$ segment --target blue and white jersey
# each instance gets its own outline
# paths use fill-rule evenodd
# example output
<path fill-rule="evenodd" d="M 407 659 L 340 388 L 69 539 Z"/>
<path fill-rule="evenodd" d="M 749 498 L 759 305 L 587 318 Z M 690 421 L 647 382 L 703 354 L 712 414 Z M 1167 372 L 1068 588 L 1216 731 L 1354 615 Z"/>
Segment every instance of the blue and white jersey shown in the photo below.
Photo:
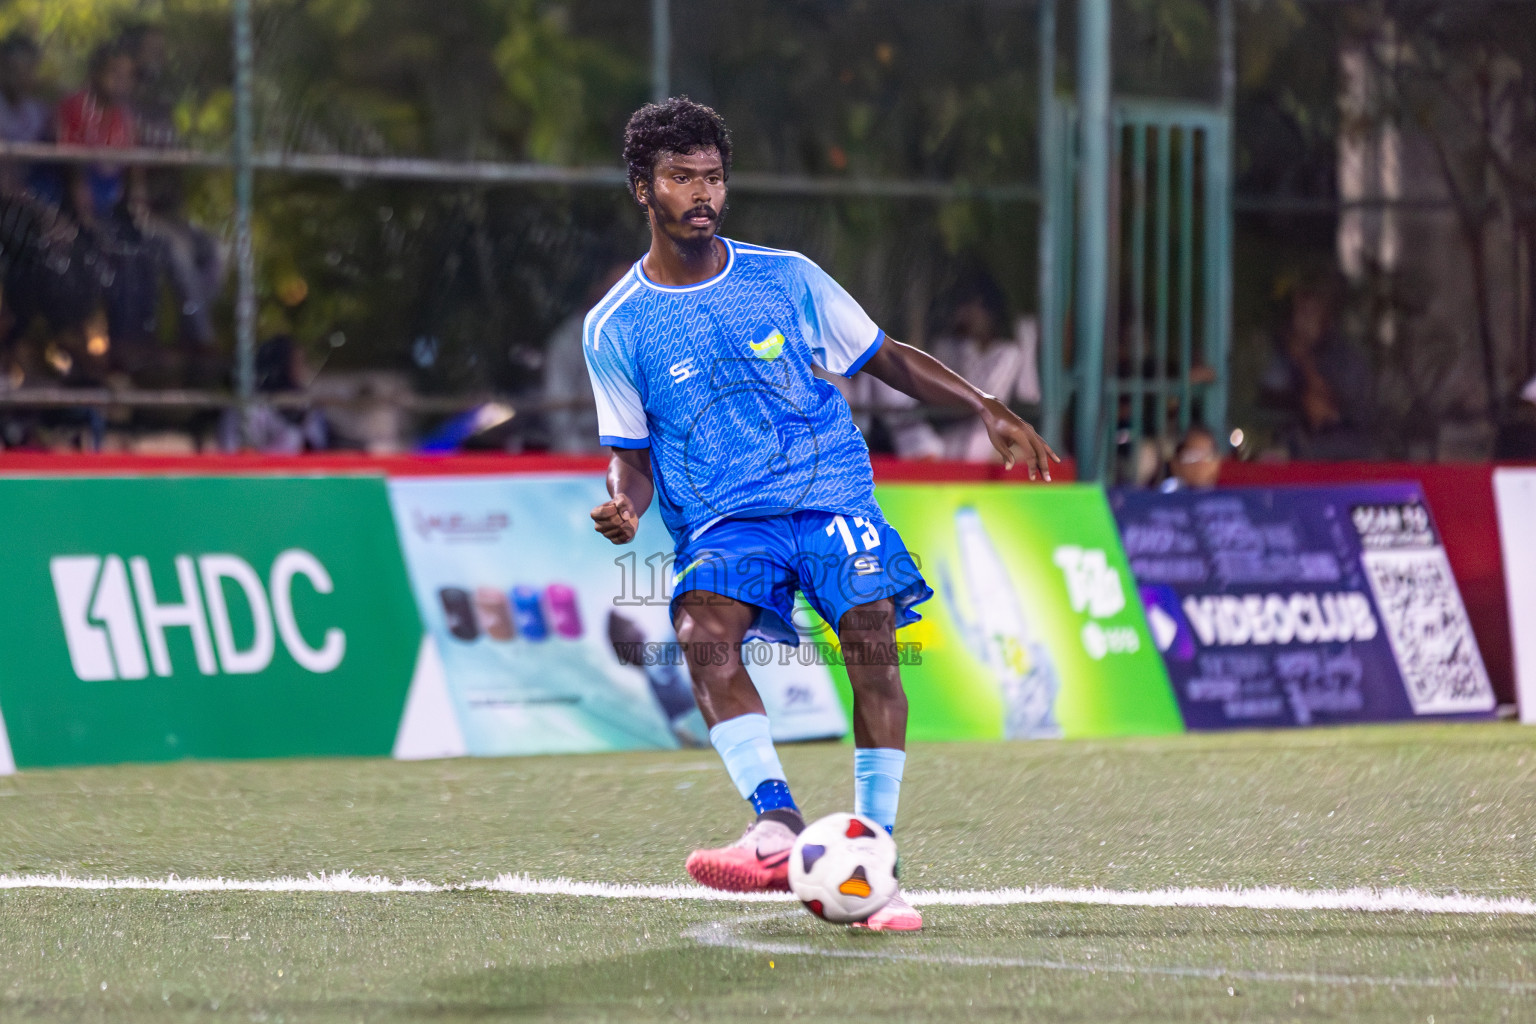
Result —
<path fill-rule="evenodd" d="M 812 508 L 845 515 L 879 517 L 867 447 L 836 387 L 812 374 L 812 363 L 851 378 L 876 352 L 886 338 L 855 300 L 823 270 L 801 254 L 725 240 L 727 265 L 710 280 L 684 287 L 661 286 L 646 278 L 639 260 L 585 318 L 584 349 L 595 395 L 601 443 L 618 448 L 650 448 L 658 505 L 675 542 L 685 542 L 726 516 L 763 517 Z"/>

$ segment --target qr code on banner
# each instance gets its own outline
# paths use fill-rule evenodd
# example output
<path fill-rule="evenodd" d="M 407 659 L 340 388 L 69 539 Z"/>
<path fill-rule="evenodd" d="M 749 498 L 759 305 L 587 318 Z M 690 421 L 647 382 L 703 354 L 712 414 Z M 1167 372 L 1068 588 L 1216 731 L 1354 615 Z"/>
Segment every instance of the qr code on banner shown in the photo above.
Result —
<path fill-rule="evenodd" d="M 1368 551 L 1361 555 L 1394 655 L 1403 676 L 1415 715 L 1485 712 L 1493 709 L 1496 701 L 1443 548 L 1411 550 Z"/>

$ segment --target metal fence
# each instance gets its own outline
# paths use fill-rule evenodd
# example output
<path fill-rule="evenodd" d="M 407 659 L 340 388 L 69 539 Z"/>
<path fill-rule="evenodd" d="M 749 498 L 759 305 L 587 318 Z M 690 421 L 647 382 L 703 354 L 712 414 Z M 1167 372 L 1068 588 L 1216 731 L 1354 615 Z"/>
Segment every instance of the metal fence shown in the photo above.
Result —
<path fill-rule="evenodd" d="M 723 111 L 739 140 L 728 233 L 807 252 L 837 275 L 895 335 L 924 344 L 948 329 L 948 296 L 978 275 L 995 279 L 1009 315 L 1039 314 L 1045 332 L 1043 420 L 1054 444 L 1074 450 L 1091 474 L 1124 474 L 1144 433 L 1163 457 L 1177 430 L 1199 419 L 1244 431 L 1247 447 L 1288 444 L 1298 414 L 1265 405 L 1299 281 L 1335 278 L 1337 328 L 1366 352 L 1382 408 L 1372 442 L 1386 455 L 1442 455 L 1449 428 L 1494 415 L 1492 396 L 1459 408 L 1439 402 L 1429 380 L 1489 377 L 1491 394 L 1535 370 L 1527 285 L 1502 285 L 1523 322 L 1494 332 L 1487 359 L 1466 361 L 1479 336 L 1475 311 L 1414 309 L 1415 297 L 1473 292 L 1473 285 L 1420 258 L 1415 282 L 1407 237 L 1449 238 L 1471 204 L 1445 188 L 1403 186 L 1386 169 L 1414 153 L 1405 111 L 1411 98 L 1438 129 L 1456 123 L 1447 106 L 1426 105 L 1413 58 L 1516 47 L 1532 5 L 1506 0 L 1462 4 L 1315 0 L 1138 0 L 809 3 L 584 0 L 570 4 L 481 0 L 434 6 L 408 0 L 322 6 L 279 0 L 231 0 L 228 7 L 173 0 L 76 5 L 35 0 L 0 10 L 0 33 L 29 28 L 45 46 L 44 67 L 60 93 L 83 78 L 91 46 L 153 24 L 180 65 L 168 77 L 177 137 L 139 148 L 0 144 L 0 161 L 41 160 L 84 169 L 104 161 L 182 174 L 185 217 L 209 231 L 229 251 L 234 285 L 220 295 L 215 348 L 233 372 L 219 376 L 69 381 L 50 371 L 46 338 L 22 387 L 0 390 L 4 406 L 132 407 L 147 424 L 178 403 L 203 409 L 264 402 L 255 360 L 264 338 L 289 333 L 329 377 L 378 371 L 404 382 L 375 392 L 419 417 L 410 431 L 493 394 L 516 405 L 525 438 L 537 445 L 539 408 L 569 404 L 541 390 L 545 344 L 610 261 L 636 256 L 645 239 L 614 158 L 624 117 L 648 97 L 685 91 Z M 1113 110 L 1146 98 L 1193 105 L 1231 116 L 1230 256 L 1160 234 L 1158 216 L 1137 229 L 1136 145 L 1149 145 L 1151 198 L 1158 196 L 1156 132 L 1114 149 Z M 1102 108 L 1103 130 L 1077 131 L 1071 192 L 1106 199 L 1081 205 L 1068 226 L 1048 223 L 1051 163 L 1063 153 L 1041 133 L 1055 102 Z M 1123 319 L 1162 294 L 1162 237 L 1173 269 L 1194 258 L 1196 342 L 1183 360 L 1181 323 L 1156 309 Z M 1174 356 L 1122 374 L 1138 340 L 1157 354 L 1167 331 Z M 1189 370 L 1231 352 L 1230 373 L 1191 381 Z M 320 390 L 316 400 L 358 404 L 358 393 Z M 1197 297 L 1229 288 L 1230 313 Z M 1527 259 L 1517 215 L 1511 266 Z M 1178 408 L 1124 410 L 1174 394 Z M 1434 442 L 1410 440 L 1420 423 L 1437 423 Z"/>

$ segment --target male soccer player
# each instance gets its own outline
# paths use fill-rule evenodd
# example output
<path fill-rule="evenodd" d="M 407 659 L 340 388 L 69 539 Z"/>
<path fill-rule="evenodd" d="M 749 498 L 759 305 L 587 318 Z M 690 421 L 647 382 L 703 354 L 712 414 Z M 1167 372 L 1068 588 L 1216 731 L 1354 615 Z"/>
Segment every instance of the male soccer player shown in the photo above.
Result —
<path fill-rule="evenodd" d="M 838 635 L 853 692 L 855 810 L 893 831 L 905 759 L 906 700 L 899 677 L 895 630 L 919 618 L 912 608 L 933 594 L 875 500 L 868 450 L 835 386 L 816 374 L 866 372 L 925 403 L 965 406 L 975 411 L 1007 465 L 1022 457 L 1032 477 L 1048 477 L 1054 453 L 1028 424 L 922 351 L 889 339 L 835 281 L 805 256 L 719 237 L 731 160 L 731 137 L 717 112 L 682 97 L 637 110 L 626 127 L 624 151 L 631 194 L 649 216 L 651 248 L 585 318 L 584 347 L 597 405 L 601 441 L 613 450 L 607 481 L 611 499 L 591 511 L 598 532 L 617 545 L 632 541 L 640 518 L 655 499 L 676 546 L 672 616 L 710 737 L 736 787 L 758 816 L 738 842 L 695 852 L 686 860 L 688 873 L 703 885 L 738 892 L 787 889 L 789 851 L 803 823 L 773 745 L 763 704 L 741 661 L 741 645 L 752 637 L 797 645 L 792 615 L 796 590 Z M 899 896 L 867 922 L 875 930 L 918 930 L 922 916 Z"/>

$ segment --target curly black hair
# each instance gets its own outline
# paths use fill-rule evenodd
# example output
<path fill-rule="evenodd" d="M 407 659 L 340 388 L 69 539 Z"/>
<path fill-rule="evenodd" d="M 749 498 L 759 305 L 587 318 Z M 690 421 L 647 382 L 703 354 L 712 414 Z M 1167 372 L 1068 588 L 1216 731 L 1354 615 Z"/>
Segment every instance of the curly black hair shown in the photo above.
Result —
<path fill-rule="evenodd" d="M 651 186 L 657 158 L 664 153 L 690 154 L 706 148 L 717 148 L 727 180 L 731 165 L 731 137 L 723 118 L 712 108 L 695 102 L 685 96 L 678 96 L 661 103 L 645 104 L 630 117 L 625 129 L 623 155 L 627 165 L 629 190 L 638 201 L 637 184 L 642 181 Z"/>

